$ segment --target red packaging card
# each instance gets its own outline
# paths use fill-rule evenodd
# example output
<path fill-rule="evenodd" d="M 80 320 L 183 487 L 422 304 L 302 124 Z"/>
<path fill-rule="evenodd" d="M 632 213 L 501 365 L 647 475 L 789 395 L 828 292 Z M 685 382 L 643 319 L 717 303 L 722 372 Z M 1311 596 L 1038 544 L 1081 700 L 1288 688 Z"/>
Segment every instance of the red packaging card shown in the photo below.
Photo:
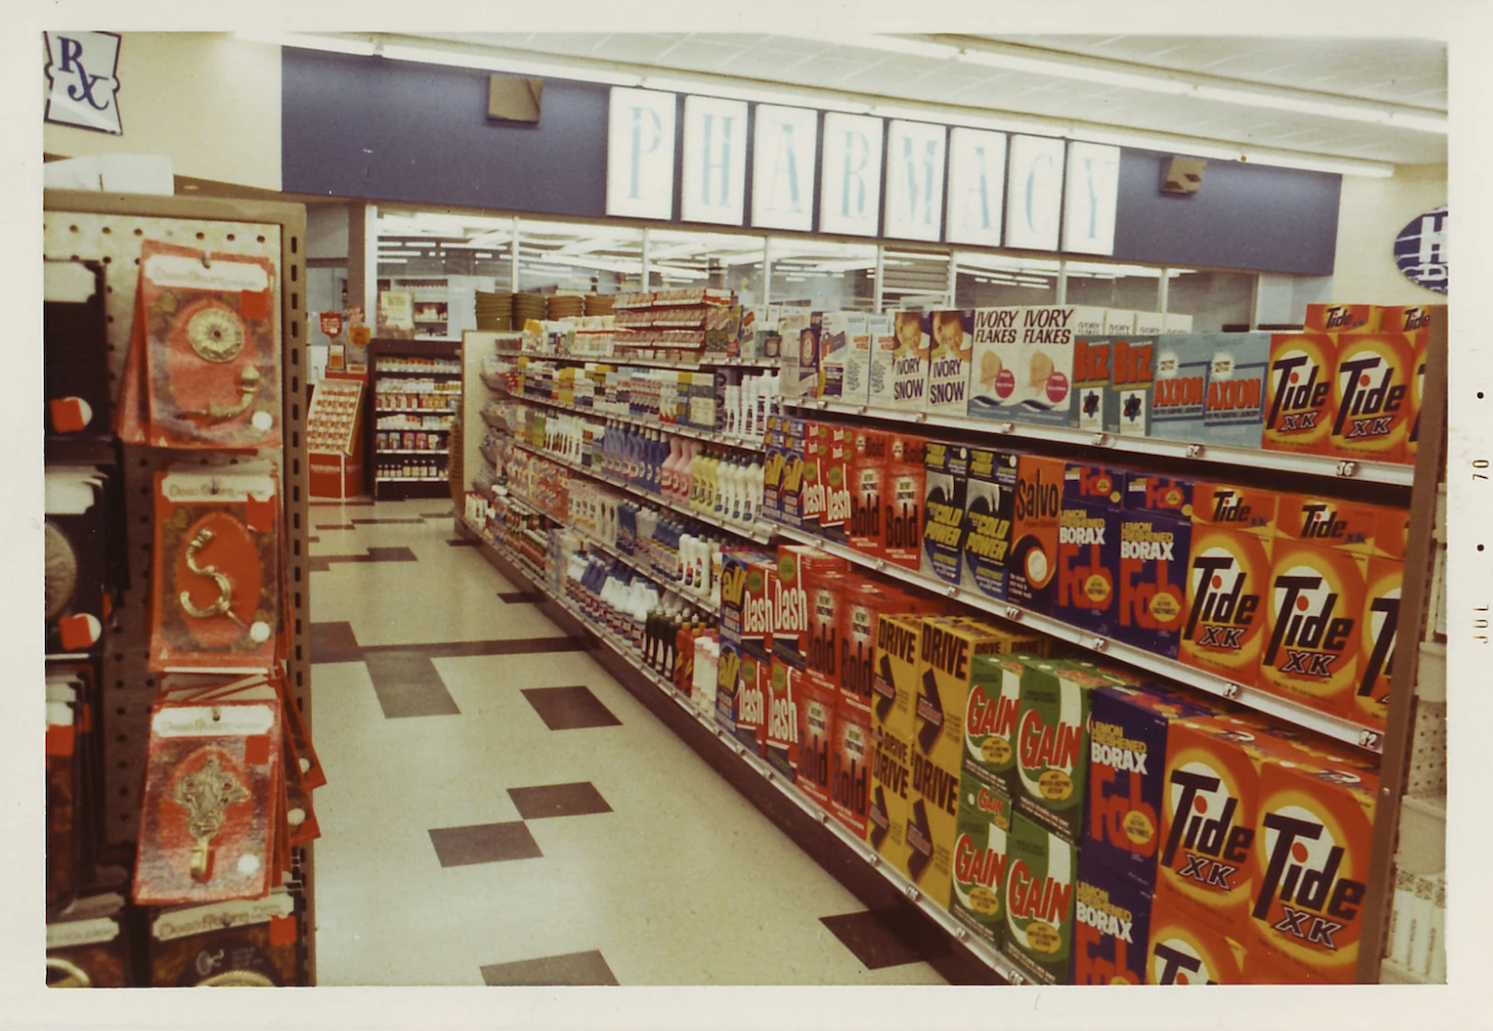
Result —
<path fill-rule="evenodd" d="M 925 495 L 925 439 L 899 434 L 892 436 L 882 499 L 884 510 L 884 557 L 889 563 L 915 570 L 920 569 Z"/>
<path fill-rule="evenodd" d="M 848 481 L 851 508 L 848 536 L 848 544 L 864 555 L 880 559 L 885 548 L 883 490 L 886 481 L 889 436 L 879 431 L 858 430 L 853 432 L 848 458 Z"/>

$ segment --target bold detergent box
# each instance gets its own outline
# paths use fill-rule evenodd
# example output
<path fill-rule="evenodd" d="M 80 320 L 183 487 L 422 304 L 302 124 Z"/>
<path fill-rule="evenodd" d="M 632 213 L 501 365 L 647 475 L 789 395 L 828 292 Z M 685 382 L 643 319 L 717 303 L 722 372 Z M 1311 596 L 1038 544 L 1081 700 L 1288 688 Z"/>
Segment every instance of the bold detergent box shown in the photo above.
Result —
<path fill-rule="evenodd" d="M 1204 438 L 1207 376 L 1212 357 L 1212 348 L 1197 335 L 1168 333 L 1155 338 L 1155 370 L 1151 403 L 1149 435 L 1154 438 L 1201 443 Z"/>
<path fill-rule="evenodd" d="M 964 525 L 968 468 L 968 448 L 962 445 L 929 440 L 925 452 L 925 492 L 923 538 L 921 554 L 921 573 L 954 585 L 960 582 L 965 529 Z"/>
<path fill-rule="evenodd" d="M 927 388 L 925 392 L 925 410 L 931 413 L 964 416 L 968 407 L 975 317 L 974 310 L 939 310 L 931 313 L 930 322 L 932 347 L 929 360 Z"/>
<path fill-rule="evenodd" d="M 807 601 L 808 634 L 804 653 L 805 669 L 822 684 L 838 694 L 841 684 L 841 658 L 845 650 L 840 637 L 844 623 L 841 608 L 843 597 L 849 592 L 851 583 L 856 582 L 855 574 L 822 568 L 812 568 L 804 577 Z"/>
<path fill-rule="evenodd" d="M 904 434 L 895 434 L 891 437 L 883 496 L 884 512 L 884 556 L 887 563 L 915 570 L 920 569 L 925 491 L 925 449 L 927 441 L 923 438 Z"/>
<path fill-rule="evenodd" d="M 1337 414 L 1332 392 L 1337 373 L 1337 338 L 1325 333 L 1306 332 L 1298 334 L 1272 334 L 1266 389 L 1266 411 L 1263 429 L 1263 449 L 1316 454 L 1328 454 L 1332 424 Z"/>
<path fill-rule="evenodd" d="M 838 690 L 830 689 L 811 672 L 798 683 L 797 706 L 798 717 L 796 779 L 797 786 L 827 812 L 831 812 L 834 774 L 834 746 L 839 698 Z"/>
<path fill-rule="evenodd" d="M 819 363 L 818 367 L 819 387 L 818 396 L 834 400 L 844 399 L 848 370 L 853 352 L 855 313 L 835 311 L 819 313 L 820 327 L 818 342 Z M 864 315 L 858 318 L 864 325 Z"/>
<path fill-rule="evenodd" d="M 972 776 L 1012 798 L 1020 788 L 1016 772 L 1016 753 L 1021 681 L 1026 664 L 1025 657 L 986 654 L 975 656 L 971 662 L 971 676 L 963 725 L 964 733 L 963 768 L 965 776 Z"/>
<path fill-rule="evenodd" d="M 1104 309 L 1057 306 L 1016 308 L 1016 340 L 1014 344 L 994 343 L 976 357 L 979 363 L 974 371 L 980 387 L 969 408 L 971 417 L 1061 426 L 1070 424 L 1074 341 L 1080 336 L 1104 336 Z M 993 330 L 1001 341 L 1006 338 L 1002 326 Z"/>
<path fill-rule="evenodd" d="M 965 535 L 959 585 L 994 599 L 1003 600 L 1007 597 L 1007 581 L 1011 552 L 1017 467 L 1018 460 L 1015 454 L 971 447 L 968 451 L 968 470 L 965 498 Z"/>
<path fill-rule="evenodd" d="M 1274 537 L 1279 497 L 1275 492 L 1258 488 L 1199 481 L 1194 486 L 1192 517 L 1195 529 L 1204 526 L 1238 530 L 1268 539 Z"/>
<path fill-rule="evenodd" d="M 999 949 L 1004 940 L 1005 912 L 1003 897 L 1009 835 L 1014 814 L 1010 796 L 966 772 L 961 779 L 958 814 L 954 847 L 952 884 L 947 908 L 974 936 Z"/>
<path fill-rule="evenodd" d="M 1016 803 L 1019 813 L 1075 844 L 1082 838 L 1089 762 L 1089 719 L 1092 692 L 1109 682 L 1103 677 L 1062 660 L 1027 659 L 1022 672 L 1017 722 Z"/>
<path fill-rule="evenodd" d="M 1370 304 L 1315 303 L 1307 305 L 1304 329 L 1323 333 L 1374 332 L 1379 329 L 1382 309 Z"/>
<path fill-rule="evenodd" d="M 796 780 L 799 752 L 800 709 L 804 682 L 806 675 L 802 669 L 791 666 L 774 656 L 769 665 L 766 696 L 767 718 L 764 744 L 766 761 L 791 784 Z"/>
<path fill-rule="evenodd" d="M 892 354 L 890 400 L 884 407 L 906 411 L 920 411 L 925 409 L 929 358 L 932 347 L 930 316 L 914 311 L 898 311 L 893 313 L 896 348 Z M 873 404 L 879 400 L 873 397 Z"/>
<path fill-rule="evenodd" d="M 1412 419 L 1411 385 L 1416 373 L 1416 351 L 1424 348 L 1412 335 L 1389 333 L 1353 333 L 1338 339 L 1336 373 L 1333 390 L 1334 415 L 1327 451 L 1337 456 L 1384 462 L 1400 462 L 1404 460 L 1406 442 Z"/>
<path fill-rule="evenodd" d="M 1204 347 L 1211 345 L 1212 353 L 1208 363 L 1204 416 L 1203 443 L 1260 449 L 1262 441 L 1266 376 L 1269 364 L 1271 336 L 1264 333 L 1197 334 Z"/>
<path fill-rule="evenodd" d="M 806 545 L 782 544 L 778 550 L 776 562 L 768 569 L 767 587 L 771 597 L 771 645 L 772 655 L 799 670 L 806 668 L 810 647 L 809 584 L 827 573 L 843 574 L 848 567 L 845 560 Z"/>
<path fill-rule="evenodd" d="M 1008 600 L 1043 615 L 1050 611 L 1055 588 L 1065 466 L 1064 460 L 1034 455 L 1021 455 L 1018 461 L 1014 508 L 1013 547 L 1008 579 Z"/>
<path fill-rule="evenodd" d="M 1186 601 L 1192 520 L 1152 510 L 1125 508 L 1120 511 L 1114 566 L 1116 604 L 1112 634 L 1121 641 L 1173 660 L 1177 657 L 1187 614 Z"/>
<path fill-rule="evenodd" d="M 867 836 L 867 816 L 870 794 L 870 772 L 874 754 L 874 743 L 870 710 L 846 701 L 842 694 L 834 714 L 831 735 L 831 790 L 829 812 L 844 826 L 863 841 Z"/>
<path fill-rule="evenodd" d="M 1397 632 L 1405 563 L 1398 559 L 1368 558 L 1361 561 L 1364 573 L 1363 611 L 1360 620 L 1360 647 L 1356 689 L 1349 718 L 1372 726 L 1383 727 L 1386 723 L 1390 691 L 1391 668 L 1397 647 Z"/>
<path fill-rule="evenodd" d="M 1068 463 L 1065 469 L 1064 493 L 1060 515 L 1056 587 L 1050 610 L 1052 616 L 1074 626 L 1108 637 L 1114 627 L 1117 599 L 1113 554 L 1119 532 L 1124 473 L 1108 467 Z"/>
<path fill-rule="evenodd" d="M 1181 634 L 1180 658 L 1183 663 L 1218 675 L 1241 686 L 1255 686 L 1266 638 L 1267 594 L 1271 581 L 1273 540 L 1267 536 L 1199 521 L 1194 508 L 1184 622 Z"/>
<path fill-rule="evenodd" d="M 838 599 L 839 626 L 836 633 L 840 648 L 838 661 L 839 685 L 843 695 L 869 710 L 873 700 L 872 687 L 876 665 L 876 637 L 879 611 L 893 611 L 890 599 L 874 585 L 853 575 L 848 575 L 842 583 Z"/>
<path fill-rule="evenodd" d="M 1146 960 L 1146 985 L 1229 985 L 1246 983 L 1243 974 L 1245 945 L 1216 930 L 1201 914 L 1195 905 L 1156 894 L 1150 910 L 1150 929 Z"/>
<path fill-rule="evenodd" d="M 1073 930 L 1071 983 L 1078 985 L 1144 984 L 1152 895 L 1151 891 L 1123 873 L 1101 862 L 1084 847 L 1079 849 Z"/>
<path fill-rule="evenodd" d="M 1005 954 L 1037 984 L 1066 984 L 1071 974 L 1071 953 L 1078 854 L 1075 846 L 1017 812 L 1008 836 L 1004 900 L 1006 909 Z"/>
<path fill-rule="evenodd" d="M 847 531 L 847 543 L 863 555 L 880 559 L 885 549 L 884 519 L 882 496 L 886 483 L 889 435 L 879 431 L 859 429 L 851 431 L 847 480 L 850 496 L 850 516 Z"/>
<path fill-rule="evenodd" d="M 867 360 L 865 401 L 872 408 L 889 408 L 896 407 L 894 388 L 895 376 L 895 354 L 898 348 L 898 337 L 895 331 L 894 314 L 866 314 Z"/>

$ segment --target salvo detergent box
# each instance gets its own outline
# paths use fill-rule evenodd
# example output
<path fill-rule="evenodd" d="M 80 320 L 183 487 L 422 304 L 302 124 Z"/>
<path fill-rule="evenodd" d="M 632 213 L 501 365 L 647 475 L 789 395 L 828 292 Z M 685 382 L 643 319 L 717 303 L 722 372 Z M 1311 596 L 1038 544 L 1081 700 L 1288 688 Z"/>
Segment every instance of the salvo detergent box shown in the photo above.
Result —
<path fill-rule="evenodd" d="M 1088 725 L 1092 690 L 1108 682 L 1097 674 L 1061 660 L 1027 658 L 1022 671 L 1016 737 L 1016 804 L 1020 813 L 1071 842 L 1078 842 L 1083 832 L 1082 820 L 1086 798 L 1089 760 Z"/>
<path fill-rule="evenodd" d="M 1343 457 L 1386 462 L 1402 462 L 1411 418 L 1410 391 L 1417 345 L 1408 334 L 1356 333 L 1344 335 L 1338 339 L 1336 374 L 1334 378 L 1333 403 L 1335 411 L 1329 441 L 1329 453 Z"/>
<path fill-rule="evenodd" d="M 1079 850 L 1072 942 L 1072 966 L 1071 983 L 1078 985 L 1144 985 L 1152 895 L 1151 891 L 1127 875 L 1105 864 L 1084 847 Z"/>
<path fill-rule="evenodd" d="M 964 733 L 963 768 L 966 773 L 1012 797 L 1019 788 L 1016 772 L 1016 735 L 1020 705 L 1020 690 L 1025 661 L 1019 657 L 994 654 L 976 655 L 971 663 L 971 679 L 963 725 Z"/>
<path fill-rule="evenodd" d="M 925 439 L 903 434 L 891 435 L 883 496 L 884 512 L 883 526 L 885 559 L 888 563 L 915 570 L 920 569 L 926 470 L 925 465 Z"/>
<path fill-rule="evenodd" d="M 896 407 L 894 388 L 895 376 L 895 354 L 899 345 L 892 313 L 866 315 L 866 334 L 868 343 L 866 403 L 871 407 L 880 408 Z"/>
<path fill-rule="evenodd" d="M 1342 333 L 1359 331 L 1370 332 L 1377 331 L 1380 327 L 1381 309 L 1373 305 L 1364 304 L 1313 303 L 1307 305 L 1304 328 L 1309 331 L 1329 333 Z"/>
<path fill-rule="evenodd" d="M 829 811 L 838 821 L 861 840 L 867 839 L 867 815 L 870 793 L 870 773 L 874 750 L 870 711 L 847 701 L 842 697 L 834 715 L 832 735 L 831 770 L 832 781 Z"/>
<path fill-rule="evenodd" d="M 1077 878 L 1077 848 L 1017 811 L 1008 836 L 1004 899 L 1006 911 L 1005 954 L 1037 984 L 1065 984 L 1071 973 L 1070 957 L 1073 932 L 1074 891 Z"/>
<path fill-rule="evenodd" d="M 893 313 L 896 348 L 892 355 L 890 401 L 886 406 L 898 410 L 917 411 L 925 408 L 929 356 L 931 351 L 931 326 L 927 315 L 914 311 L 898 311 Z"/>
<path fill-rule="evenodd" d="M 848 467 L 848 484 L 850 496 L 850 514 L 847 535 L 849 545 L 862 554 L 874 558 L 880 558 L 885 548 L 882 495 L 886 479 L 889 437 L 878 430 L 852 430 Z"/>
<path fill-rule="evenodd" d="M 1107 467 L 1069 463 L 1065 468 L 1062 506 L 1060 514 L 1057 559 L 1056 590 L 1049 610 L 1052 617 L 1103 636 L 1111 633 L 1116 606 L 1115 562 L 1105 560 L 1112 557 L 1118 535 L 1124 473 Z"/>
<path fill-rule="evenodd" d="M 925 410 L 933 413 L 962 416 L 966 414 L 968 403 L 975 314 L 972 310 L 939 310 L 930 314 L 932 346 L 929 359 L 928 384 L 925 393 Z"/>
<path fill-rule="evenodd" d="M 1004 404 L 997 392 L 997 381 L 1008 396 L 1014 389 L 1014 378 L 1007 379 L 1001 373 L 1014 368 L 1020 333 L 1017 322 L 1021 308 L 1013 307 L 974 309 L 971 365 L 967 414 L 973 417 L 1010 418 L 989 409 L 1000 409 Z"/>
<path fill-rule="evenodd" d="M 1301 543 L 1279 536 L 1273 547 L 1270 588 L 1267 594 L 1267 637 L 1262 651 L 1258 687 L 1296 700 L 1327 713 L 1348 718 L 1356 692 L 1361 637 L 1358 626 L 1363 611 L 1364 575 L 1358 557 L 1343 550 Z"/>
<path fill-rule="evenodd" d="M 1059 426 L 1070 424 L 1074 341 L 1079 335 L 1103 336 L 1104 308 L 1056 307 L 1025 307 L 1017 309 L 1015 346 L 996 345 L 982 355 L 976 372 L 981 390 L 968 411 L 972 417 Z M 986 358 L 994 355 L 998 366 Z"/>
<path fill-rule="evenodd" d="M 1267 619 L 1266 602 L 1270 588 L 1273 543 L 1269 537 L 1198 521 L 1194 507 L 1184 624 L 1181 633 L 1180 660 L 1189 666 L 1214 673 L 1231 682 L 1248 687 L 1256 685 L 1261 653 L 1265 644 Z"/>
<path fill-rule="evenodd" d="M 1155 375 L 1151 403 L 1149 436 L 1161 439 L 1195 442 L 1203 441 L 1207 373 L 1213 350 L 1193 334 L 1169 334 L 1156 337 Z"/>
<path fill-rule="evenodd" d="M 1204 714 L 1202 709 L 1183 699 L 1149 689 L 1107 684 L 1092 693 L 1089 726 L 1090 749 L 1088 813 L 1081 848 L 1084 855 L 1126 874 L 1149 891 L 1154 886 L 1161 841 L 1161 820 L 1168 737 L 1174 721 Z"/>
<path fill-rule="evenodd" d="M 925 452 L 925 493 L 923 537 L 920 568 L 923 574 L 953 584 L 960 583 L 968 466 L 968 449 L 962 445 L 929 440 Z"/>
<path fill-rule="evenodd" d="M 1017 464 L 1017 455 L 978 448 L 968 450 L 968 471 L 965 501 L 965 535 L 959 585 L 994 599 L 1003 600 L 1007 597 L 1007 578 L 1011 552 Z"/>
<path fill-rule="evenodd" d="M 797 712 L 798 716 L 797 741 L 796 785 L 807 795 L 828 812 L 832 809 L 831 801 L 834 772 L 833 758 L 839 691 L 828 687 L 811 672 L 798 683 Z"/>
<path fill-rule="evenodd" d="M 1255 890 L 1250 913 L 1258 948 L 1274 954 L 1277 968 L 1301 970 L 1301 980 L 1313 979 L 1342 984 L 1355 981 L 1368 876 L 1378 778 L 1373 773 L 1354 767 L 1286 761 L 1267 764 L 1261 773 L 1259 819 L 1252 852 Z"/>
<path fill-rule="evenodd" d="M 1328 334 L 1307 332 L 1298 334 L 1272 334 L 1270 360 L 1266 384 L 1266 411 L 1263 429 L 1263 449 L 1318 454 L 1327 454 L 1334 415 L 1333 386 L 1336 376 L 1337 340 Z"/>
<path fill-rule="evenodd" d="M 1055 587 L 1065 465 L 1062 460 L 1034 455 L 1021 455 L 1018 460 L 1014 512 L 1012 560 L 1008 568 L 1008 601 L 1045 615 L 1049 612 Z"/>
<path fill-rule="evenodd" d="M 1264 333 L 1201 334 L 1197 337 L 1206 347 L 1211 341 L 1212 353 L 1208 364 L 1204 416 L 1203 442 L 1210 444 L 1260 449 L 1262 441 L 1265 387 L 1270 351 L 1270 334 Z"/>
<path fill-rule="evenodd" d="M 1004 943 L 1005 913 L 1002 899 L 1008 851 L 1007 844 L 1014 813 L 1009 795 L 965 771 L 961 780 L 953 859 L 952 885 L 947 908 L 971 933 L 997 949 Z"/>
<path fill-rule="evenodd" d="M 1153 899 L 1150 915 L 1150 930 L 1146 956 L 1146 985 L 1228 985 L 1245 983 L 1243 979 L 1244 945 L 1217 930 L 1199 915 L 1197 907 L 1156 895 Z"/>
<path fill-rule="evenodd" d="M 767 715 L 764 746 L 767 763 L 791 783 L 796 780 L 799 748 L 800 705 L 803 681 L 806 675 L 802 669 L 793 666 L 774 656 L 770 663 L 766 697 Z"/>
<path fill-rule="evenodd" d="M 819 387 L 818 396 L 840 401 L 845 393 L 847 367 L 851 359 L 854 333 L 853 327 L 854 313 L 834 311 L 819 313 L 820 327 L 818 341 L 819 362 L 818 367 Z"/>

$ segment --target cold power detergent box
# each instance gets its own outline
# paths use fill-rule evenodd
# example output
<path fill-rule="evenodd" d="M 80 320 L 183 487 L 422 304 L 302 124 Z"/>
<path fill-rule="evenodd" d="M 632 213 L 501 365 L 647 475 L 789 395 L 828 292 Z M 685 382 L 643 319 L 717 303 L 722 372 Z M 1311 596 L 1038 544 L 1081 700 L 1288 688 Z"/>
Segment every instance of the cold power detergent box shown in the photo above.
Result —
<path fill-rule="evenodd" d="M 926 470 L 925 451 L 927 442 L 924 438 L 903 434 L 891 435 L 883 496 L 884 513 L 883 526 L 885 560 L 890 564 L 915 570 L 920 569 Z"/>
<path fill-rule="evenodd" d="M 1324 333 L 1273 334 L 1266 386 L 1266 411 L 1262 436 L 1264 449 L 1316 454 L 1328 454 L 1331 429 L 1336 410 L 1333 398 L 1337 359 L 1337 338 Z"/>
<path fill-rule="evenodd" d="M 1180 660 L 1186 664 L 1215 674 L 1240 686 L 1255 687 L 1266 637 L 1268 593 L 1271 588 L 1273 542 L 1270 537 L 1197 520 L 1196 510 L 1192 528 L 1184 623 L 1181 634 Z"/>
<path fill-rule="evenodd" d="M 925 496 L 921 570 L 923 574 L 952 584 L 959 584 L 961 577 L 961 563 L 965 532 L 964 525 L 968 468 L 968 449 L 962 445 L 929 440 L 925 452 Z"/>
<path fill-rule="evenodd" d="M 1194 905 L 1158 895 L 1153 897 L 1150 913 L 1150 929 L 1146 958 L 1146 985 L 1228 985 L 1245 983 L 1243 973 L 1245 945 L 1214 929 Z"/>
<path fill-rule="evenodd" d="M 875 558 L 882 557 L 885 547 L 882 495 L 886 482 L 889 436 L 879 431 L 858 429 L 852 431 L 848 463 L 848 483 L 850 495 L 850 517 L 847 532 L 847 544 L 863 555 Z"/>
<path fill-rule="evenodd" d="M 1412 414 L 1410 394 L 1417 344 L 1411 335 L 1387 333 L 1356 333 L 1344 335 L 1338 339 L 1336 372 L 1333 391 L 1334 416 L 1329 437 L 1329 453 L 1342 457 L 1388 462 L 1402 462 Z"/>
<path fill-rule="evenodd" d="M 1162 439 L 1201 443 L 1204 437 L 1207 376 L 1213 349 L 1194 334 L 1169 334 L 1156 337 L 1155 370 L 1151 403 L 1149 436 Z"/>
<path fill-rule="evenodd" d="M 1373 305 L 1365 304 L 1316 303 L 1307 305 L 1304 329 L 1323 333 L 1374 332 L 1380 328 L 1381 309 Z"/>
<path fill-rule="evenodd" d="M 829 811 L 833 817 L 861 840 L 867 840 L 867 816 L 870 794 L 870 774 L 874 753 L 872 726 L 870 711 L 846 702 L 842 695 L 834 716 L 832 733 L 831 772 L 832 779 Z"/>
<path fill-rule="evenodd" d="M 1105 636 L 1112 632 L 1117 600 L 1114 554 L 1121 516 L 1119 508 L 1123 493 L 1124 473 L 1107 467 L 1070 463 L 1066 465 L 1057 554 L 1056 590 L 1049 614 L 1069 624 Z"/>
<path fill-rule="evenodd" d="M 796 699 L 798 720 L 795 784 L 827 812 L 831 812 L 834 770 L 833 758 L 839 691 L 828 688 L 812 673 L 800 680 Z"/>
<path fill-rule="evenodd" d="M 1065 466 L 1064 460 L 1034 455 L 1021 455 L 1018 460 L 1014 512 L 1012 559 L 1008 568 L 1008 601 L 1042 614 L 1049 613 L 1055 588 Z"/>
<path fill-rule="evenodd" d="M 1079 335 L 1103 336 L 1103 309 L 1059 306 L 1019 308 L 1016 319 L 1017 339 L 1015 345 L 995 345 L 980 356 L 976 374 L 981 388 L 969 411 L 972 417 L 1059 426 L 1070 424 L 1074 341 Z"/>
<path fill-rule="evenodd" d="M 1212 354 L 1208 362 L 1204 417 L 1203 443 L 1251 448 L 1259 448 L 1262 442 L 1265 388 L 1270 352 L 1270 333 L 1231 333 L 1227 334 L 1201 334 L 1197 337 L 1205 347 L 1211 344 Z"/>
<path fill-rule="evenodd" d="M 1089 761 L 1088 726 L 1092 691 L 1108 682 L 1103 677 L 1063 660 L 1027 659 L 1022 672 L 1016 736 L 1017 809 L 1021 814 L 1075 844 L 1082 836 Z"/>
<path fill-rule="evenodd" d="M 1101 862 L 1085 848 L 1079 849 L 1073 928 L 1071 984 L 1080 985 L 1144 985 L 1152 892 L 1123 873 Z"/>
<path fill-rule="evenodd" d="M 1120 512 L 1114 563 L 1117 603 L 1111 633 L 1120 640 L 1167 658 L 1176 659 L 1186 619 L 1187 576 L 1191 536 L 1191 506 L 1185 504 L 1174 515 L 1166 499 L 1180 497 L 1177 482 L 1149 476 L 1139 478 L 1132 476 L 1127 483 L 1126 505 Z M 1144 503 L 1150 494 L 1159 499 L 1156 506 Z M 1139 494 L 1132 488 L 1141 483 L 1148 489 Z M 1168 485 L 1158 490 L 1158 480 Z"/>
<path fill-rule="evenodd" d="M 1004 900 L 1006 911 L 1005 954 L 1037 984 L 1064 984 L 1070 978 L 1075 885 L 1077 878 L 1077 848 L 1017 811 L 1008 836 Z"/>
<path fill-rule="evenodd" d="M 1008 395 L 1014 391 L 1014 378 L 1007 379 L 1002 373 L 1015 367 L 1020 334 L 1018 323 L 1021 309 L 1013 307 L 975 309 L 967 415 L 972 417 L 1009 418 L 991 410 L 1001 408 L 1003 403 L 997 392 L 997 382 Z"/>
<path fill-rule="evenodd" d="M 844 398 L 848 371 L 853 352 L 855 313 L 835 311 L 819 312 L 820 326 L 818 341 L 819 362 L 818 367 L 819 387 L 818 396 L 837 401 Z M 860 316 L 860 323 L 864 325 L 864 316 Z"/>
<path fill-rule="evenodd" d="M 947 909 L 976 937 L 999 950 L 1004 940 L 1005 916 L 1003 897 L 1009 835 L 1014 814 L 1009 795 L 966 772 L 961 779 L 958 814 L 954 847 L 952 885 Z"/>
<path fill-rule="evenodd" d="M 916 311 L 895 311 L 893 315 L 896 350 L 892 353 L 891 370 L 890 403 L 886 406 L 896 410 L 919 411 L 925 409 L 929 359 L 932 345 L 930 316 Z"/>
<path fill-rule="evenodd" d="M 769 665 L 766 695 L 766 724 L 764 744 L 765 757 L 769 765 L 790 783 L 796 781 L 799 747 L 800 708 L 803 682 L 806 676 L 802 669 L 791 665 L 774 656 Z"/>
<path fill-rule="evenodd" d="M 1007 597 L 1007 582 L 1012 542 L 1017 464 L 1018 460 L 1015 454 L 971 447 L 968 451 L 968 471 L 965 500 L 965 535 L 959 585 L 994 599 L 1003 600 Z"/>
<path fill-rule="evenodd" d="M 964 416 L 968 407 L 975 312 L 967 310 L 935 310 L 930 317 L 931 341 L 927 388 L 925 392 L 925 410 L 931 413 Z"/>

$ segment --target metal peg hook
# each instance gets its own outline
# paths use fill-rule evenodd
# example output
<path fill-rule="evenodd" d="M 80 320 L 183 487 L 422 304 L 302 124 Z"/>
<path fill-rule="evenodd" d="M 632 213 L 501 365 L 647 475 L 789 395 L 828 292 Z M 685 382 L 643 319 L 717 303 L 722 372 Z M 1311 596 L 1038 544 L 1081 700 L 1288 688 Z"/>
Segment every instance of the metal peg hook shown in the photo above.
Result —
<path fill-rule="evenodd" d="M 210 252 L 205 249 L 202 254 L 202 264 L 205 269 L 211 269 L 212 267 Z"/>

